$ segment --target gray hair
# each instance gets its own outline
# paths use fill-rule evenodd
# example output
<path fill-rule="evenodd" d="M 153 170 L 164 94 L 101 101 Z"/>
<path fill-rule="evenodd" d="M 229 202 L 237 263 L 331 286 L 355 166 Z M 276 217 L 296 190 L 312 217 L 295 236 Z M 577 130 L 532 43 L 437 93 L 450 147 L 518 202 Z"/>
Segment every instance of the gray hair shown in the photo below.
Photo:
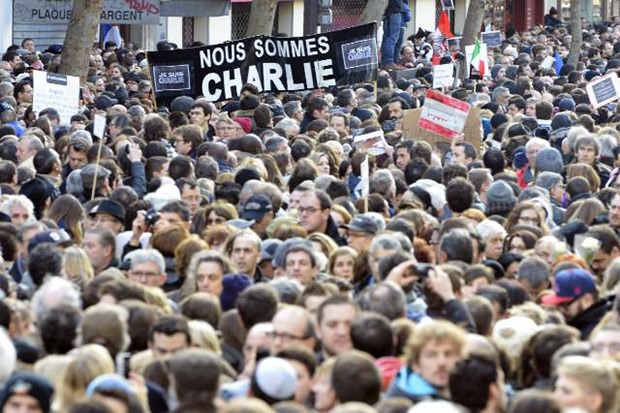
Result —
<path fill-rule="evenodd" d="M 380 169 L 371 176 L 369 181 L 370 193 L 377 193 L 383 197 L 389 199 L 394 196 L 396 191 L 396 187 L 395 180 L 392 174 L 388 170 L 384 169 Z"/>
<path fill-rule="evenodd" d="M 290 101 L 283 105 L 283 109 L 286 115 L 290 118 L 291 118 L 298 112 L 302 110 L 301 103 L 298 101 L 293 101 Z"/>
<path fill-rule="evenodd" d="M 550 273 L 549 265 L 541 259 L 537 257 L 528 257 L 519 263 L 518 278 L 521 279 L 525 279 L 529 282 L 530 286 L 534 289 L 540 288 L 545 283 L 549 281 Z"/>
<path fill-rule="evenodd" d="M 369 251 L 369 255 L 371 255 L 379 249 L 396 250 L 403 251 L 401 242 L 393 236 L 395 235 L 391 233 L 389 234 L 382 234 L 374 237 L 370 245 Z"/>
<path fill-rule="evenodd" d="M 35 221 L 34 212 L 34 206 L 32 202 L 29 198 L 24 195 L 6 195 L 6 201 L 0 205 L 0 212 L 4 213 L 10 217 L 11 215 L 10 211 L 12 208 L 17 206 L 26 210 L 29 216 L 28 221 Z"/>
<path fill-rule="evenodd" d="M 293 305 L 296 303 L 303 289 L 303 285 L 299 281 L 295 279 L 291 279 L 283 277 L 280 277 L 270 281 L 269 283 L 276 291 L 279 297 L 280 302 L 283 303 Z"/>
<path fill-rule="evenodd" d="M 606 134 L 599 137 L 598 140 L 600 144 L 600 156 L 604 157 L 615 158 L 614 150 L 618 145 L 617 138 L 611 135 Z"/>
<path fill-rule="evenodd" d="M 413 253 L 413 246 L 412 241 L 402 232 L 398 231 L 394 231 L 389 234 L 400 243 L 402 251 L 409 253 Z"/>
<path fill-rule="evenodd" d="M 269 153 L 273 152 L 277 152 L 280 146 L 281 145 L 285 143 L 288 144 L 288 140 L 283 137 L 277 135 L 268 139 L 265 143 L 265 147 L 267 152 Z M 285 120 L 281 120 L 283 121 L 278 122 L 278 126 L 279 125 Z M 282 129 L 286 131 L 288 129 L 284 127 Z M 290 119 L 287 120 L 294 122 L 296 127 L 296 123 Z"/>
<path fill-rule="evenodd" d="M 576 142 L 580 137 L 584 136 L 588 136 L 590 133 L 585 127 L 581 126 L 575 126 L 571 127 L 567 134 L 565 139 L 567 139 L 570 147 L 571 151 L 574 152 L 576 148 Z"/>
<path fill-rule="evenodd" d="M 538 187 L 534 186 L 535 187 L 528 187 L 523 190 L 520 194 L 518 198 L 518 202 L 522 202 L 534 199 L 535 198 L 542 197 L 548 200 L 550 197 L 548 189 L 542 187 Z"/>
<path fill-rule="evenodd" d="M 287 131 L 292 128 L 299 128 L 299 125 L 296 120 L 295 120 L 291 118 L 285 118 L 276 123 L 277 124 L 273 127 L 276 129 L 281 129 L 285 131 Z M 293 114 L 295 113 L 294 111 Z"/>
<path fill-rule="evenodd" d="M 151 248 L 148 249 L 142 249 L 136 250 L 131 252 L 125 256 L 125 260 L 128 260 L 131 266 L 135 264 L 147 263 L 148 262 L 156 264 L 158 268 L 159 273 L 161 274 L 165 273 L 166 267 L 164 258 L 158 250 Z"/>
<path fill-rule="evenodd" d="M 492 98 L 493 102 L 497 102 L 497 99 L 500 94 L 506 92 L 510 92 L 508 88 L 503 86 L 499 86 L 494 89 L 492 93 Z"/>
<path fill-rule="evenodd" d="M 508 234 L 502 225 L 495 221 L 487 219 L 485 219 L 476 226 L 476 230 L 482 239 L 483 240 L 490 236 L 497 234 L 501 234 L 504 237 Z"/>
<path fill-rule="evenodd" d="M 472 235 L 467 230 L 460 228 L 456 228 L 444 234 L 440 239 L 440 251 L 445 253 L 447 257 L 447 261 L 451 261 L 456 260 L 471 264 L 474 256 L 474 246 L 472 240 Z"/>
<path fill-rule="evenodd" d="M 544 148 L 548 148 L 550 147 L 550 143 L 542 138 L 534 137 L 529 140 L 526 144 L 526 151 L 530 148 L 535 144 L 543 145 L 541 146 Z"/>
<path fill-rule="evenodd" d="M 359 307 L 364 311 L 371 311 L 385 316 L 390 320 L 394 320 L 403 317 L 406 307 L 406 297 L 404 292 L 399 286 L 388 281 L 383 283 L 370 286 L 363 291 L 357 300 Z"/>
<path fill-rule="evenodd" d="M 80 130 L 73 132 L 71 135 L 70 141 L 74 141 L 73 140 L 78 138 L 85 139 L 89 144 L 91 147 L 93 144 L 93 142 L 91 134 L 86 130 Z"/>
<path fill-rule="evenodd" d="M 563 178 L 560 174 L 553 172 L 549 171 L 545 171 L 538 175 L 535 181 L 535 186 L 546 189 L 548 191 L 563 183 Z"/>
<path fill-rule="evenodd" d="M 38 151 L 45 148 L 41 140 L 36 135 L 32 134 L 26 134 L 22 136 L 22 139 L 28 139 L 28 143 L 27 146 L 29 151 Z"/>
<path fill-rule="evenodd" d="M 81 308 L 81 302 L 79 290 L 75 284 L 63 278 L 57 277 L 49 277 L 45 283 L 35 292 L 32 298 L 32 309 L 36 319 L 39 323 L 42 316 L 48 313 L 51 309 L 61 305 L 68 305 L 80 310 Z"/>

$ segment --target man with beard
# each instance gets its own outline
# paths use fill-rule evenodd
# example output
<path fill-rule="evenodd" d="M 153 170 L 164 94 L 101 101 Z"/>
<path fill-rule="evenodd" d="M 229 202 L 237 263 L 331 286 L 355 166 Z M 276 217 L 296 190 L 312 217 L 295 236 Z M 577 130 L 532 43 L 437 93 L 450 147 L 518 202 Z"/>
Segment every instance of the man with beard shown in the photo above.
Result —
<path fill-rule="evenodd" d="M 584 270 L 579 268 L 560 271 L 555 277 L 554 292 L 543 296 L 542 303 L 546 305 L 554 306 L 564 315 L 568 325 L 577 328 L 581 333 L 581 340 L 587 340 L 591 332 L 607 312 L 611 310 L 614 297 L 607 297 L 599 300 L 595 279 L 591 274 Z"/>

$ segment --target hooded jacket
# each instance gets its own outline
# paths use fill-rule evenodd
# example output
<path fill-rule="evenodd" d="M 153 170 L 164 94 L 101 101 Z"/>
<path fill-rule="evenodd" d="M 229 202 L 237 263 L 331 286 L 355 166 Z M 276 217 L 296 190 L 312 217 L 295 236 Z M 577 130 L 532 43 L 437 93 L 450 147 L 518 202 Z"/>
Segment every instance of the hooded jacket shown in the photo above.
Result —
<path fill-rule="evenodd" d="M 437 388 L 428 383 L 424 378 L 407 366 L 403 366 L 393 380 L 387 391 L 386 396 L 390 398 L 395 397 L 403 397 L 413 401 L 415 403 L 425 400 L 432 399 L 440 399 L 442 398 Z"/>

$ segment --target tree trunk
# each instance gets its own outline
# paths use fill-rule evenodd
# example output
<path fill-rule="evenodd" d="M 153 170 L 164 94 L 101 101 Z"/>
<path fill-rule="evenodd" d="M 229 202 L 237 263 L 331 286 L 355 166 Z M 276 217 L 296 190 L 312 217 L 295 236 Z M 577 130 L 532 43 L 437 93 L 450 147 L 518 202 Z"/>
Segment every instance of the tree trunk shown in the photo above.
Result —
<path fill-rule="evenodd" d="M 104 0 L 75 0 L 73 8 L 72 17 L 68 25 L 65 40 L 63 46 L 60 68 L 59 72 L 66 75 L 79 76 L 82 82 L 86 81 L 89 63 L 89 57 L 92 50 L 96 32 L 99 26 L 101 13 L 104 5 Z"/>
<path fill-rule="evenodd" d="M 575 67 L 578 63 L 583 41 L 582 35 L 581 22 L 581 13 L 580 0 L 571 0 L 571 40 L 570 51 L 567 63 Z"/>
<path fill-rule="evenodd" d="M 250 15 L 246 36 L 249 37 L 263 35 L 269 36 L 272 32 L 278 0 L 252 0 Z"/>
<path fill-rule="evenodd" d="M 479 35 L 484 16 L 484 0 L 471 0 L 469 5 L 461 41 L 460 43 L 463 54 L 466 46 L 475 44 L 476 40 Z"/>
<path fill-rule="evenodd" d="M 359 22 L 359 25 L 374 22 L 381 22 L 383 15 L 388 4 L 389 0 L 368 0 L 365 7 Z"/>

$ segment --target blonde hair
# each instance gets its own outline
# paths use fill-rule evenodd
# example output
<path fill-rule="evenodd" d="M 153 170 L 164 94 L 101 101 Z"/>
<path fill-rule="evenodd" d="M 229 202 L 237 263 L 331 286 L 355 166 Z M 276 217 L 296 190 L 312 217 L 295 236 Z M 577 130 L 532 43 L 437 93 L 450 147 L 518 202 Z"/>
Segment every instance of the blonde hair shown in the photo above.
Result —
<path fill-rule="evenodd" d="M 264 164 L 260 159 L 252 157 L 246 156 L 238 166 L 237 172 L 245 168 L 255 169 L 260 175 L 262 181 L 267 182 L 268 180 L 268 173 L 267 169 Z"/>
<path fill-rule="evenodd" d="M 338 248 L 338 246 L 333 239 L 325 234 L 321 233 L 313 233 L 307 237 L 307 240 L 311 242 L 315 242 L 321 245 L 322 252 L 328 257 Z"/>
<path fill-rule="evenodd" d="M 466 342 L 466 334 L 463 329 L 447 321 L 433 321 L 433 322 L 416 328 L 413 334 L 410 338 L 405 350 L 405 358 L 408 366 L 412 366 L 418 362 L 422 351 L 425 346 L 432 341 L 441 342 L 451 342 L 455 347 L 458 353 L 464 354 Z"/>
<path fill-rule="evenodd" d="M 68 354 L 71 358 L 61 376 L 61 380 L 57 390 L 56 398 L 54 402 L 54 411 L 68 411 L 72 405 L 86 401 L 86 388 L 91 381 L 100 375 L 114 373 L 114 363 L 109 353 L 104 347 L 97 344 L 89 344 L 73 350 Z"/>
<path fill-rule="evenodd" d="M 33 370 L 34 372 L 43 376 L 51 382 L 54 388 L 58 389 L 62 382 L 62 375 L 72 359 L 72 357 L 67 355 L 56 355 L 52 354 L 36 362 Z"/>
<path fill-rule="evenodd" d="M 221 356 L 221 349 L 216 331 L 210 324 L 205 321 L 199 320 L 192 320 L 188 322 L 191 339 L 193 346 L 209 350 Z"/>
<path fill-rule="evenodd" d="M 616 412 L 617 398 L 616 387 L 617 389 L 617 376 L 611 368 L 599 361 L 582 356 L 570 356 L 562 358 L 558 367 L 558 377 L 563 376 L 567 376 L 581 384 L 589 393 L 599 393 L 602 398 L 601 406 L 598 412 Z"/>
<path fill-rule="evenodd" d="M 83 290 L 86 285 L 94 278 L 94 272 L 88 256 L 82 248 L 76 246 L 72 246 L 64 250 L 64 268 L 68 279 L 78 286 L 80 290 Z"/>

